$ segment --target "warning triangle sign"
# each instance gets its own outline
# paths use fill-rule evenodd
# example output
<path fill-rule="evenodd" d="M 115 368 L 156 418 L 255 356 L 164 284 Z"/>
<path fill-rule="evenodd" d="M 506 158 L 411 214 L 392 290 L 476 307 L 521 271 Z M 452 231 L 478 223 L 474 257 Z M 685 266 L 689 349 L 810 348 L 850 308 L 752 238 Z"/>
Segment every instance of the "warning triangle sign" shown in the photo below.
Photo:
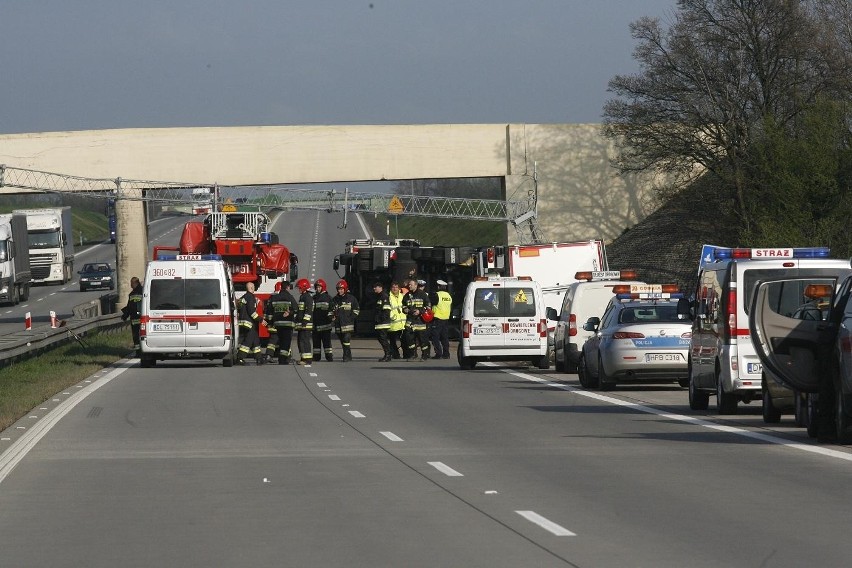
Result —
<path fill-rule="evenodd" d="M 399 197 L 395 195 L 391 200 L 388 207 L 388 212 L 396 214 L 402 213 L 405 208 Z"/>

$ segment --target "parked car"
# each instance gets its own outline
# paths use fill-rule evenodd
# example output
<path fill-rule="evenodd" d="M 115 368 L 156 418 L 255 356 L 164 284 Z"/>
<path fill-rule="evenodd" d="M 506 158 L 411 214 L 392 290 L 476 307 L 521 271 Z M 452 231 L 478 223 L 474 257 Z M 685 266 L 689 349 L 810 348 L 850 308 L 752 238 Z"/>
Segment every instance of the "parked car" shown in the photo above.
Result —
<path fill-rule="evenodd" d="M 614 295 L 601 318 L 590 317 L 583 328 L 595 334 L 583 344 L 578 366 L 578 374 L 582 387 L 606 390 L 619 383 L 658 382 L 676 382 L 682 387 L 688 386 L 687 357 L 691 334 L 691 321 L 679 312 L 678 303 L 685 300 L 674 285 L 633 284 L 613 287 Z"/>
<path fill-rule="evenodd" d="M 79 285 L 80 291 L 85 291 L 91 289 L 104 289 L 113 290 L 115 286 L 114 271 L 108 263 L 102 263 L 88 263 L 83 266 L 82 270 L 78 271 L 79 277 Z"/>
<path fill-rule="evenodd" d="M 752 300 L 750 318 L 751 336 L 758 355 L 764 366 L 787 387 L 798 392 L 807 393 L 808 432 L 812 437 L 829 438 L 829 431 L 818 431 L 817 425 L 833 426 L 830 434 L 841 442 L 848 441 L 848 430 L 852 423 L 852 312 L 852 276 L 847 276 L 838 286 L 812 284 L 815 275 L 801 274 L 794 278 L 780 278 L 768 279 L 758 283 Z M 780 286 L 822 287 L 805 293 L 810 297 L 831 297 L 829 314 L 825 320 L 796 317 L 777 309 L 775 300 Z M 826 410 L 830 414 L 820 419 L 819 410 Z"/>

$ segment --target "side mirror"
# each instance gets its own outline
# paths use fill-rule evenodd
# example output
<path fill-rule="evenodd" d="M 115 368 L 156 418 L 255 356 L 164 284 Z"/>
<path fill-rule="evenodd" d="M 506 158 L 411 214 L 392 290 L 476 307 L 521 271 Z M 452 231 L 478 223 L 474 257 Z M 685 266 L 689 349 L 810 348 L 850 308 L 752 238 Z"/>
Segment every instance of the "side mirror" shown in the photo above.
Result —
<path fill-rule="evenodd" d="M 333 270 L 337 271 L 339 269 L 340 265 L 340 258 L 336 256 L 333 260 Z"/>
<path fill-rule="evenodd" d="M 547 307 L 546 310 L 546 316 L 548 320 L 557 321 L 559 318 L 557 313 L 555 309 L 551 307 Z"/>

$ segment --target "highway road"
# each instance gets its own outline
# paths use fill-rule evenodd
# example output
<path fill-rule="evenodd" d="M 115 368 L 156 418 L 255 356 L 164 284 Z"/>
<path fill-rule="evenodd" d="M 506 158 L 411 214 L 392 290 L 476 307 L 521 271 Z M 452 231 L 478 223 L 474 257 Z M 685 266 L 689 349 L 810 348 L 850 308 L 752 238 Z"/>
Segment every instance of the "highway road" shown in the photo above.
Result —
<path fill-rule="evenodd" d="M 852 555 L 847 504 L 852 496 L 852 450 L 844 446 L 815 444 L 786 417 L 779 426 L 765 427 L 757 402 L 731 417 L 689 410 L 686 391 L 675 386 L 621 387 L 605 393 L 580 389 L 576 376 L 507 365 L 483 365 L 465 373 L 452 361 L 377 363 L 381 354 L 375 339 L 356 339 L 353 362 L 315 363 L 311 368 L 272 365 L 225 368 L 205 362 L 172 362 L 144 370 L 131 358 L 56 396 L 0 435 L 0 564 L 11 566 L 265 566 L 654 567 L 847 566 Z M 332 225 L 340 220 L 317 213 L 286 213 L 275 228 L 300 257 L 303 276 L 333 278 L 330 256 L 342 249 L 342 232 Z"/>

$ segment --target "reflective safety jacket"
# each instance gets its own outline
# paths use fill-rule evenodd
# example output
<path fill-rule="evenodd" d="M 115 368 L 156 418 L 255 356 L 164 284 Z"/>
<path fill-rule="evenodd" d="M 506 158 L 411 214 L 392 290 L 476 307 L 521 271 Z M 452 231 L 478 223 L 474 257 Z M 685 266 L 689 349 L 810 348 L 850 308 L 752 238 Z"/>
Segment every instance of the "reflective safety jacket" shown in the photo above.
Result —
<path fill-rule="evenodd" d="M 434 305 L 433 312 L 435 319 L 444 320 L 449 320 L 451 315 L 452 298 L 450 294 L 443 290 L 436 292 L 437 301 Z"/>
<path fill-rule="evenodd" d="M 313 300 L 312 295 L 306 291 L 300 294 L 298 302 L 298 309 L 295 320 L 295 324 L 296 330 L 313 330 Z"/>
<path fill-rule="evenodd" d="M 271 331 L 286 328 L 294 328 L 297 304 L 295 297 L 288 290 L 282 290 L 270 296 L 266 303 L 265 318 L 269 326 Z"/>
<path fill-rule="evenodd" d="M 139 325 L 141 322 L 141 305 L 143 297 L 143 287 L 140 285 L 133 288 L 129 294 L 126 308 L 128 317 L 130 321 L 131 325 Z"/>
<path fill-rule="evenodd" d="M 261 319 L 258 309 L 258 302 L 256 297 L 253 293 L 247 292 L 239 299 L 239 326 L 247 330 L 256 329 Z"/>
<path fill-rule="evenodd" d="M 404 329 L 406 321 L 406 315 L 403 309 L 403 303 L 404 294 L 401 292 L 395 295 L 391 292 L 388 296 L 391 322 L 389 329 L 390 332 L 399 331 Z"/>
<path fill-rule="evenodd" d="M 331 296 L 326 292 L 322 292 L 314 295 L 313 300 L 314 304 L 313 315 L 313 322 L 315 331 L 323 331 L 332 330 L 333 326 L 333 314 L 331 304 Z"/>
<path fill-rule="evenodd" d="M 412 331 L 420 331 L 425 330 L 427 326 L 420 316 L 425 309 L 431 308 L 431 303 L 427 294 L 423 290 L 418 288 L 415 292 L 408 292 L 403 299 L 403 309 L 407 316 L 406 324 Z"/>
<path fill-rule="evenodd" d="M 382 329 L 389 330 L 391 323 L 391 306 L 389 301 L 388 294 L 383 291 L 377 297 L 376 303 L 374 307 L 375 311 L 374 315 L 375 327 L 376 331 Z"/>
<path fill-rule="evenodd" d="M 334 325 L 336 332 L 340 334 L 347 333 L 353 333 L 355 329 L 355 321 L 360 311 L 360 306 L 355 296 L 348 292 L 342 295 L 338 294 L 332 300 L 332 305 L 334 321 Z"/>

